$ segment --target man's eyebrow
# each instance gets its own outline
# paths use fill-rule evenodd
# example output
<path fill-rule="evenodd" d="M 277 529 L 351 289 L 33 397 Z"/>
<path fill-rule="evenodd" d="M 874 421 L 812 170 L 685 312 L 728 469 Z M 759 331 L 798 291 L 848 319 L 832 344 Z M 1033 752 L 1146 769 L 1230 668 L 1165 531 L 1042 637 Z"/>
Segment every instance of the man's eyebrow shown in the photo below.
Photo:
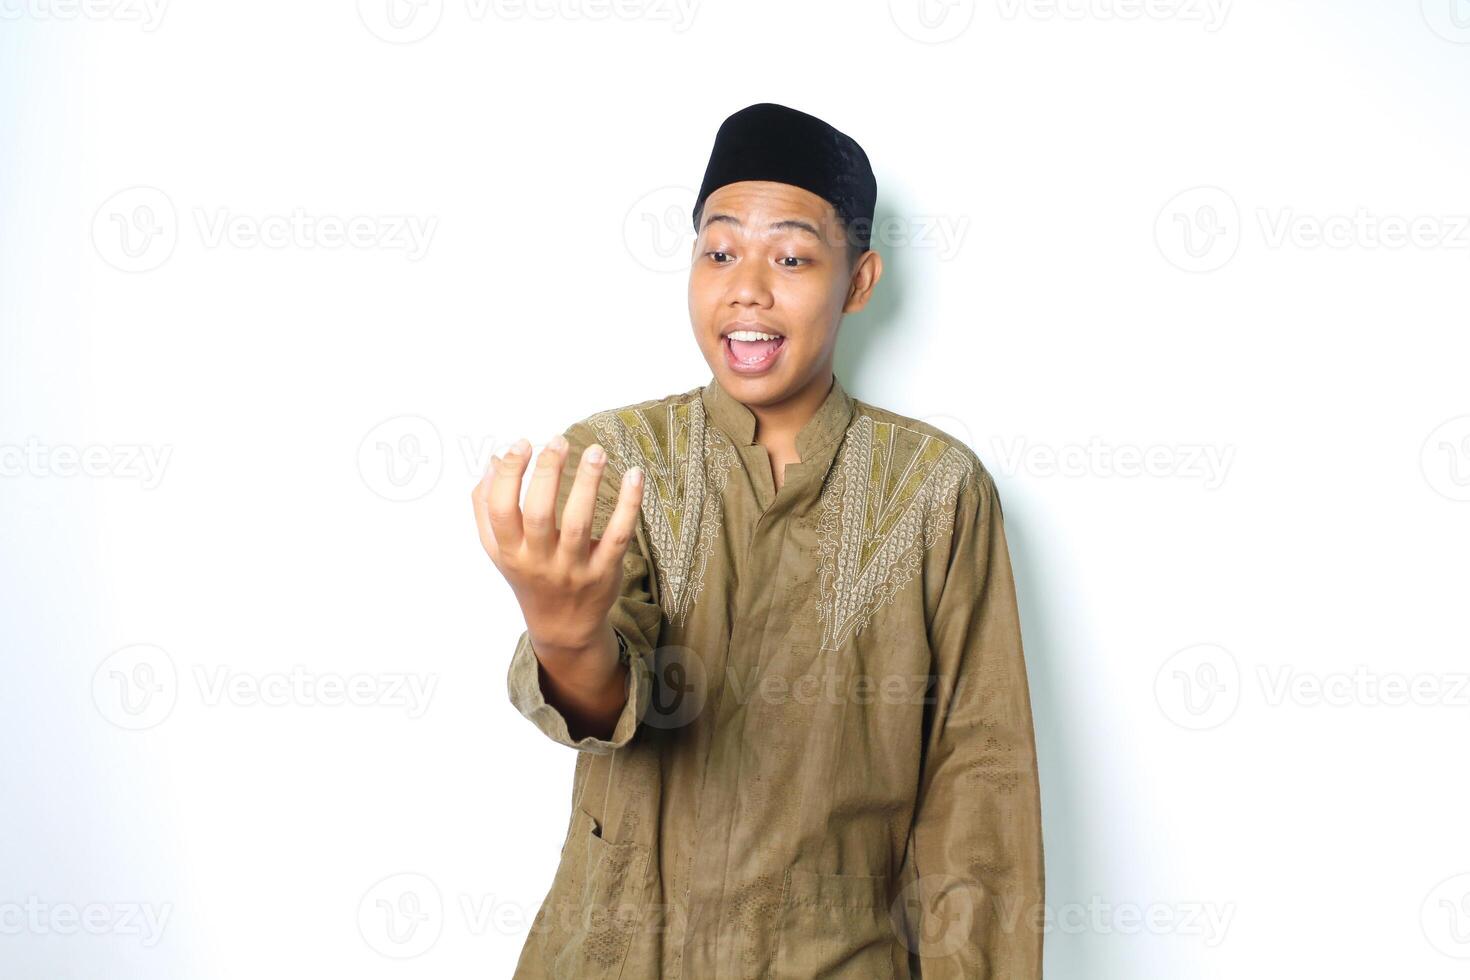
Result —
<path fill-rule="evenodd" d="M 814 226 L 807 222 L 796 219 L 787 219 L 770 224 L 769 230 L 784 230 L 789 229 L 803 231 L 820 241 L 822 236 Z M 732 215 L 721 213 L 716 213 L 709 216 L 704 223 L 704 227 L 707 228 L 716 222 L 721 221 L 733 224 L 737 227 L 743 227 L 742 221 Z"/>

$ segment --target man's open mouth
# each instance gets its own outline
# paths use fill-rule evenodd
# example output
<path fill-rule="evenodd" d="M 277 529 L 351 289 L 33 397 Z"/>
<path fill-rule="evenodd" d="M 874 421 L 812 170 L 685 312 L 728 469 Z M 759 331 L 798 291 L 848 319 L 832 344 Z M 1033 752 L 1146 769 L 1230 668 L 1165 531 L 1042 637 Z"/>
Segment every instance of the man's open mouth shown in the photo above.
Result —
<path fill-rule="evenodd" d="M 722 338 L 733 361 L 742 366 L 757 368 L 771 361 L 787 342 L 785 336 L 770 330 L 750 328 L 738 328 L 727 331 Z"/>

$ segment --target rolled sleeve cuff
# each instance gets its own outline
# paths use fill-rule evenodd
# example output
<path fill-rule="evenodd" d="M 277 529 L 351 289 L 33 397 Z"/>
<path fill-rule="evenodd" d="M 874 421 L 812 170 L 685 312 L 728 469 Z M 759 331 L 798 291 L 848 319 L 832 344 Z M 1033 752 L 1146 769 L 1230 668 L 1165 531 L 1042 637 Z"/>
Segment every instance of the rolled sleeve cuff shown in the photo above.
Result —
<path fill-rule="evenodd" d="M 546 701 L 540 685 L 539 663 L 531 644 L 528 631 L 522 632 L 511 660 L 508 675 L 509 698 L 517 710 L 552 740 L 579 751 L 595 754 L 609 754 L 626 745 L 633 737 L 647 705 L 650 687 L 647 664 L 621 633 L 615 630 L 627 654 L 629 669 L 629 687 L 626 702 L 609 740 L 587 736 L 574 740 L 570 736 L 566 719 L 560 711 Z"/>

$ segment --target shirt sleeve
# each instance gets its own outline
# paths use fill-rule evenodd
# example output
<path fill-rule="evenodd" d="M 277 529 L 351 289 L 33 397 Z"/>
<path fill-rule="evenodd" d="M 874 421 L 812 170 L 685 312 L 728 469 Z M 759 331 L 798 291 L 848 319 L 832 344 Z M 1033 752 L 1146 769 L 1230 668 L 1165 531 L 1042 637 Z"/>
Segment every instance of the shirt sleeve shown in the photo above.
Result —
<path fill-rule="evenodd" d="M 629 665 L 627 699 L 609 740 L 587 736 L 572 740 L 565 716 L 545 699 L 541 681 L 541 669 L 526 629 L 522 631 L 510 661 L 507 683 L 510 700 L 517 710 L 554 741 L 585 753 L 611 754 L 633 739 L 649 703 L 652 684 L 651 661 L 661 627 L 661 614 L 645 531 L 640 517 L 623 559 L 622 589 L 609 612 L 608 620 L 619 638 Z M 614 448 L 600 441 L 585 421 L 575 423 L 563 432 L 569 444 L 555 508 L 558 528 L 584 448 L 598 441 L 608 453 L 594 508 L 592 535 L 600 538 L 615 508 L 624 468 L 615 458 Z"/>
<path fill-rule="evenodd" d="M 1027 680 L 1015 593 L 998 494 L 988 473 L 977 464 L 958 492 L 947 571 L 928 629 L 936 683 L 931 715 L 926 726 L 919 790 L 904 881 L 918 971 L 923 980 L 1041 980 L 1044 877 L 1039 785 Z"/>

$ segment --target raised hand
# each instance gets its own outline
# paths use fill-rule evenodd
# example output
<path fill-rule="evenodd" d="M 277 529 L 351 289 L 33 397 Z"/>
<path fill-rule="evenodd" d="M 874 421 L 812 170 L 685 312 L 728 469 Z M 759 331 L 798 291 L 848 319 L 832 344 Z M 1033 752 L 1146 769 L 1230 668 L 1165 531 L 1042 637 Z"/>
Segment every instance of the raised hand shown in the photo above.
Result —
<path fill-rule="evenodd" d="M 534 650 L 551 680 L 548 700 L 555 694 L 565 710 L 595 727 L 622 707 L 612 680 L 617 674 L 616 643 L 607 616 L 621 589 L 623 558 L 635 531 L 643 490 L 642 471 L 636 466 L 624 473 L 615 508 L 600 538 L 591 538 L 594 507 L 606 464 L 605 451 L 595 442 L 582 453 L 558 528 L 555 509 L 568 446 L 565 436 L 556 435 L 537 457 L 523 509 L 519 502 L 531 444 L 523 438 L 503 458 L 493 457 L 489 468 L 471 494 L 482 547 L 516 594 Z"/>

